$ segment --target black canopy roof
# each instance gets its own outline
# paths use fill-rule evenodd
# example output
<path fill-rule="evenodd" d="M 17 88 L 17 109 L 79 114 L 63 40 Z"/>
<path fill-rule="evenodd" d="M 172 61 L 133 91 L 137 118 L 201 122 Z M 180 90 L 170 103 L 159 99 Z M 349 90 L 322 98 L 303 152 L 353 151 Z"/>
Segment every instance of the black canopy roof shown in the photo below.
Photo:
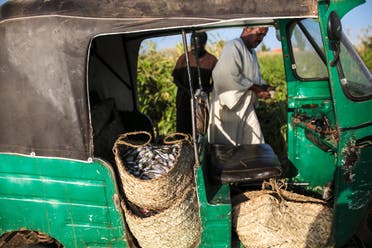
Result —
<path fill-rule="evenodd" d="M 279 17 L 308 16 L 317 14 L 317 1 L 311 0 L 252 0 L 248 1 L 244 0 L 167 0 L 105 0 L 101 1 L 97 0 L 61 0 L 55 1 L 33 0 L 19 0 L 6 2 L 2 7 L 1 12 L 1 18 L 24 17 L 42 15 L 54 15 L 52 14 L 86 17 L 109 18 L 142 18 L 149 17 L 154 18 L 185 17 L 223 19 L 258 17 Z"/>
<path fill-rule="evenodd" d="M 90 124 L 89 108 L 87 97 L 87 57 L 91 41 L 94 37 L 105 34 L 122 33 L 134 36 L 146 33 L 156 34 L 168 30 L 178 30 L 182 28 L 219 26 L 234 23 L 242 24 L 249 23 L 271 23 L 275 18 L 317 16 L 317 3 L 312 0 L 207 0 L 203 1 L 197 0 L 182 1 L 178 0 L 108 0 L 104 1 L 82 0 L 65 0 L 55 1 L 33 0 L 6 1 L 0 8 L 0 152 L 28 154 L 33 153 L 39 156 L 62 157 L 85 160 L 93 156 L 92 128 Z M 135 71 L 136 57 L 129 69 Z M 137 43 L 132 41 L 132 47 L 139 47 L 140 38 Z M 136 49 L 128 50 L 136 53 Z"/>

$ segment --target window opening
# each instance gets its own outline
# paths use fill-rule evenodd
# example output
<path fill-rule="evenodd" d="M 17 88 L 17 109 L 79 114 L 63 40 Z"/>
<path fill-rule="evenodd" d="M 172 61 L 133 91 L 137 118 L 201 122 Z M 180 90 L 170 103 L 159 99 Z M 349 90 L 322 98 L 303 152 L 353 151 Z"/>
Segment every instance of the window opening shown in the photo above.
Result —
<path fill-rule="evenodd" d="M 295 64 L 294 68 L 297 76 L 302 79 L 321 79 L 328 78 L 328 72 L 325 63 L 324 49 L 322 44 L 319 24 L 314 21 L 309 19 L 305 19 L 297 23 L 293 26 L 290 35 L 289 33 L 291 47 L 292 49 L 293 59 Z"/>

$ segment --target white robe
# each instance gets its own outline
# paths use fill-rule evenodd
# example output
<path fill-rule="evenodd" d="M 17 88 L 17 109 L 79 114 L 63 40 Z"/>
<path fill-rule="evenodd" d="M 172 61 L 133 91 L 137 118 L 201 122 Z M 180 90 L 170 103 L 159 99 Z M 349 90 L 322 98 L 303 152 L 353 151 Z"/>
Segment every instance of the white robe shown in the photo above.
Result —
<path fill-rule="evenodd" d="M 211 97 L 210 115 L 208 133 L 208 138 L 210 143 L 239 145 L 242 144 L 255 144 L 264 143 L 264 139 L 257 116 L 254 110 L 254 105 L 256 98 L 254 92 L 249 89 L 253 84 L 261 85 L 266 83 L 262 79 L 255 51 L 252 49 L 250 52 L 240 37 L 227 43 L 224 47 L 221 56 L 212 73 L 213 76 L 214 86 Z"/>

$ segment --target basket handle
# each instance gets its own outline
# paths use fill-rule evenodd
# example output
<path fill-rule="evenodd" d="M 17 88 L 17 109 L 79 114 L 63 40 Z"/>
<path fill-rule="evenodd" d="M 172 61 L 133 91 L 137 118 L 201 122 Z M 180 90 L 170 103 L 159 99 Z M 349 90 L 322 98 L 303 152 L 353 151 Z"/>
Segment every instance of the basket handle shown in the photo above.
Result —
<path fill-rule="evenodd" d="M 175 144 L 186 141 L 187 142 L 191 144 L 191 138 L 189 134 L 182 133 L 178 132 L 175 132 L 175 133 L 168 135 L 163 139 L 164 144 Z M 177 138 L 177 136 L 179 136 L 182 138 Z"/>
<path fill-rule="evenodd" d="M 146 131 L 137 131 L 133 132 L 128 132 L 120 135 L 116 141 L 115 142 L 113 148 L 113 153 L 116 154 L 117 152 L 117 146 L 120 145 L 126 145 L 130 147 L 137 148 L 142 147 L 148 145 L 151 141 L 152 137 L 150 133 Z M 141 144 L 134 144 L 130 143 L 124 139 L 130 136 L 134 136 L 139 135 L 141 134 L 144 134 L 148 136 L 148 140 Z"/>

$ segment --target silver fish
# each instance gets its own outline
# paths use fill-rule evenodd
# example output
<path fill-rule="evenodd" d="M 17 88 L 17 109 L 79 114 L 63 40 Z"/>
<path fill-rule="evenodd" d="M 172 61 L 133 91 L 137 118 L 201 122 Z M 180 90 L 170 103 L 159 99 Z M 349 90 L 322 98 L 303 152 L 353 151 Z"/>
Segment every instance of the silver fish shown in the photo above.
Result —
<path fill-rule="evenodd" d="M 148 180 L 156 178 L 162 175 L 167 173 L 174 165 L 176 161 L 177 154 L 180 148 L 178 144 L 173 144 L 171 145 L 155 146 L 149 145 L 128 151 L 127 150 L 123 156 L 125 161 L 127 171 L 133 175 L 139 178 L 144 180 Z"/>

